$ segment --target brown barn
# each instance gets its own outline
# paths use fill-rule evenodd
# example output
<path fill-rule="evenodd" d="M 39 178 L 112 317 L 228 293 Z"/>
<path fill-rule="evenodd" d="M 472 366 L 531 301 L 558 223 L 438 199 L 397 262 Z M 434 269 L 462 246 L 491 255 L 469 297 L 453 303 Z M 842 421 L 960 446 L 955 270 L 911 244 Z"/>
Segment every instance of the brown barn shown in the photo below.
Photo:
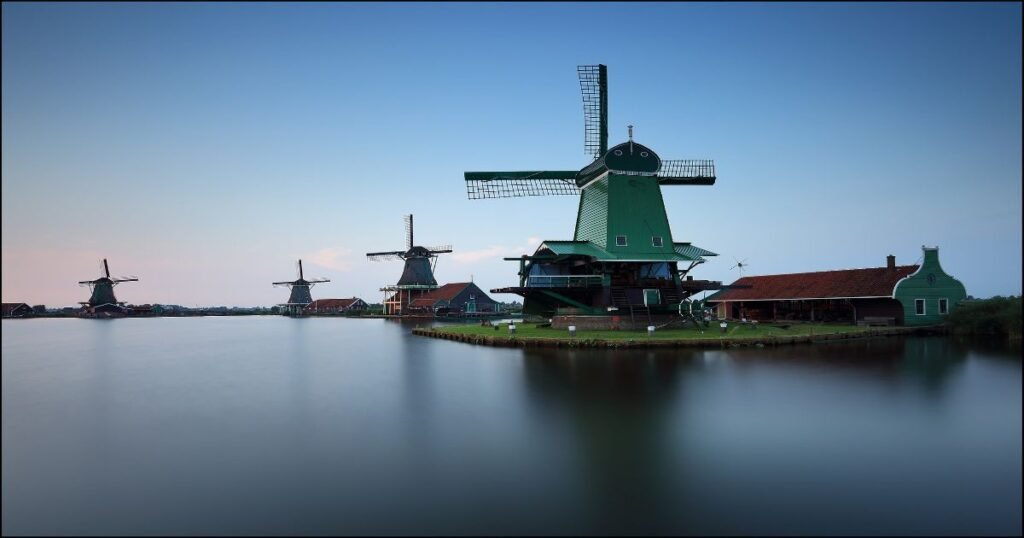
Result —
<path fill-rule="evenodd" d="M 318 299 L 308 304 L 305 308 L 306 313 L 315 314 L 340 314 L 344 313 L 362 311 L 368 309 L 368 304 L 360 298 L 352 297 L 353 298 L 335 299 Z"/>
<path fill-rule="evenodd" d="M 743 319 L 765 321 L 776 321 L 861 322 L 866 321 L 884 323 L 904 324 L 904 307 L 894 296 L 894 290 L 898 282 L 916 272 L 918 265 L 895 266 L 895 256 L 888 256 L 885 267 L 743 277 L 732 284 L 737 288 L 723 290 L 709 297 L 707 303 L 712 306 L 720 319 Z"/>
<path fill-rule="evenodd" d="M 408 304 L 407 311 L 413 313 L 430 313 L 442 315 L 462 315 L 493 314 L 498 312 L 498 304 L 494 301 L 481 289 L 472 282 L 464 282 L 462 283 L 450 283 L 419 295 Z"/>
<path fill-rule="evenodd" d="M 33 312 L 32 308 L 26 303 L 2 303 L 2 318 L 17 318 L 31 316 Z"/>

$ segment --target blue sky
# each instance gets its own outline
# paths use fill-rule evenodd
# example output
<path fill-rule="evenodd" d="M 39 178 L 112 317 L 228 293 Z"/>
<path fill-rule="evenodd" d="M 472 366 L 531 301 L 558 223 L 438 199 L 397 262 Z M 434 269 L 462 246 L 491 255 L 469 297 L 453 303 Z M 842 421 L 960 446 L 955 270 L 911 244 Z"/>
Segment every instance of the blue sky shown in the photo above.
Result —
<path fill-rule="evenodd" d="M 689 241 L 722 255 L 695 270 L 695 277 L 733 281 L 735 259 L 748 259 L 748 275 L 878 266 L 892 253 L 902 265 L 916 262 L 922 245 L 939 246 L 941 263 L 977 297 L 1021 293 L 1021 8 L 1019 4 L 558 4 L 23 4 L 3 3 L 2 175 L 2 300 L 67 306 L 88 296 L 75 282 L 98 275 L 98 259 L 108 257 L 114 273 L 138 275 L 142 281 L 118 287 L 121 300 L 196 305 L 271 305 L 288 295 L 269 283 L 293 275 L 295 258 L 304 258 L 308 274 L 334 280 L 314 289 L 314 297 L 380 297 L 379 287 L 398 278 L 401 263 L 368 263 L 364 252 L 403 247 L 402 215 L 415 212 L 418 243 L 453 244 L 457 253 L 439 259 L 439 282 L 474 280 L 487 289 L 516 283 L 516 264 L 500 259 L 532 251 L 539 239 L 571 239 L 577 200 L 573 197 L 467 201 L 462 176 L 464 170 L 572 169 L 586 165 L 577 64 L 608 64 L 611 143 L 625 140 L 625 125 L 635 124 L 635 138 L 667 158 L 715 158 L 719 180 L 714 187 L 667 187 L 664 192 L 675 241 Z"/>

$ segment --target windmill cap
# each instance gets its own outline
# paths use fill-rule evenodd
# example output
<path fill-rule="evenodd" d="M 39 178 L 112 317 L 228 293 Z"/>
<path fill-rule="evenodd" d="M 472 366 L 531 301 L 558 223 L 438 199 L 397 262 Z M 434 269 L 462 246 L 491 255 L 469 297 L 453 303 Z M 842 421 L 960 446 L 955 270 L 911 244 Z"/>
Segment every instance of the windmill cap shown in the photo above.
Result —
<path fill-rule="evenodd" d="M 408 257 L 428 257 L 433 256 L 429 249 L 421 246 L 413 246 L 404 254 Z"/>
<path fill-rule="evenodd" d="M 629 141 L 610 148 L 604 157 L 604 163 L 607 168 L 613 170 L 655 173 L 661 168 L 661 159 L 654 151 L 643 145 L 633 141 Z"/>

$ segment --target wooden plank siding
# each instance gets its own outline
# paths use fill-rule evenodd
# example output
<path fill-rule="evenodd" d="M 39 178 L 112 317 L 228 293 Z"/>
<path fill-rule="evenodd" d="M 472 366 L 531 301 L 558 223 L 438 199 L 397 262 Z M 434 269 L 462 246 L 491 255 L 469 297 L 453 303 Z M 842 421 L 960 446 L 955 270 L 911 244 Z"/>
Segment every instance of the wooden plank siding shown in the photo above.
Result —
<path fill-rule="evenodd" d="M 938 257 L 938 247 L 932 248 L 923 247 L 924 259 L 918 270 L 896 284 L 892 295 L 903 305 L 904 323 L 909 326 L 933 325 L 942 323 L 950 312 L 967 297 L 966 289 L 962 283 L 945 272 L 940 265 Z M 925 314 L 917 314 L 916 307 L 916 299 L 924 299 Z M 946 299 L 948 308 L 946 313 L 940 313 L 939 306 L 940 299 Z"/>

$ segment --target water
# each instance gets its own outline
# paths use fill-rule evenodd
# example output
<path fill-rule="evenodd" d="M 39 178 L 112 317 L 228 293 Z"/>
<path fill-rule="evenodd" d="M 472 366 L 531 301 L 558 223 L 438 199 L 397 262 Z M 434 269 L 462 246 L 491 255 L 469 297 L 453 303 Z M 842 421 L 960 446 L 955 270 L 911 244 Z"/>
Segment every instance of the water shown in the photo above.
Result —
<path fill-rule="evenodd" d="M 572 533 L 789 534 L 802 533 L 1021 534 L 1021 364 L 1019 348 L 959 344 L 944 338 L 887 339 L 772 349 L 613 352 L 490 348 L 410 336 L 410 326 L 379 320 L 256 317 L 3 321 L 3 440 L 2 513 L 4 534 L 125 534 Z"/>

